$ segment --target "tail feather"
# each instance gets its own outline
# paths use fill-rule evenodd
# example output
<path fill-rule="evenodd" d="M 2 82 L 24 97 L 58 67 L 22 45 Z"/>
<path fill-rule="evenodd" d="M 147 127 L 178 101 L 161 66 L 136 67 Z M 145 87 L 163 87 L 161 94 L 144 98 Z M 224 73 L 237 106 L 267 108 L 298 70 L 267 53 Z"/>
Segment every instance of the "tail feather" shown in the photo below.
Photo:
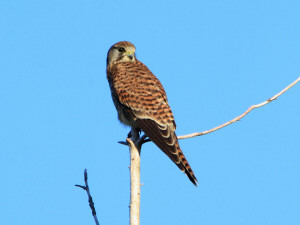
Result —
<path fill-rule="evenodd" d="M 166 133 L 166 128 L 164 127 L 159 126 L 155 121 L 148 119 L 137 119 L 136 122 L 139 128 L 143 130 L 144 132 L 150 139 L 153 142 L 172 160 L 178 167 L 181 170 L 186 174 L 192 183 L 193 183 L 196 187 L 198 182 L 189 164 L 180 148 L 177 138 L 176 134 L 167 127 L 167 131 Z M 170 135 L 167 137 L 161 133 L 166 134 L 168 132 Z M 160 128 L 164 128 L 163 132 Z"/>

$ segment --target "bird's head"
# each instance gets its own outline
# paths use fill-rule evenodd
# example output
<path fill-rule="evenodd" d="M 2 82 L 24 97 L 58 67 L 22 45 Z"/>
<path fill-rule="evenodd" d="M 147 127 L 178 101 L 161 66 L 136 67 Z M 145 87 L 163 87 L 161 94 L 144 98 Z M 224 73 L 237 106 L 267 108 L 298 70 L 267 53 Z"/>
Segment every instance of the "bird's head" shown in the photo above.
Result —
<path fill-rule="evenodd" d="M 107 65 L 108 65 L 113 62 L 134 62 L 136 61 L 135 54 L 135 46 L 131 43 L 126 41 L 122 41 L 115 44 L 109 49 L 107 56 Z"/>

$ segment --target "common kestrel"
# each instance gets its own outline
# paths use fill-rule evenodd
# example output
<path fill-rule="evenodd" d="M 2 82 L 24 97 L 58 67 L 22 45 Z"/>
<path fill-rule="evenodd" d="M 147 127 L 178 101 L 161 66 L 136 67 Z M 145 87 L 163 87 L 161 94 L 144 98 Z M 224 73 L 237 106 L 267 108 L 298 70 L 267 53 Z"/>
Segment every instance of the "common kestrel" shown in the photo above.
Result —
<path fill-rule="evenodd" d="M 165 91 L 162 85 L 155 75 L 141 62 L 136 59 L 135 54 L 135 47 L 132 43 L 125 41 L 117 43 L 110 48 L 107 55 L 107 77 L 109 84 L 113 101 L 118 113 L 118 117 L 121 122 L 135 129 L 141 129 L 149 138 L 153 142 L 188 176 L 192 183 L 196 185 L 197 180 L 189 164 L 180 148 L 177 137 L 175 133 L 176 126 L 173 114 L 169 105 Z"/>

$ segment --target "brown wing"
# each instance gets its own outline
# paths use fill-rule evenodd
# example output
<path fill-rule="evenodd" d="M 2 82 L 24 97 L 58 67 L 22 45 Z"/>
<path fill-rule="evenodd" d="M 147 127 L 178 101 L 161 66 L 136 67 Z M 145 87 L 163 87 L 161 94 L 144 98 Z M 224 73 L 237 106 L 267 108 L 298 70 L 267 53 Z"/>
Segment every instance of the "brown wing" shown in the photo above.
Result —
<path fill-rule="evenodd" d="M 160 82 L 145 65 L 138 61 L 135 63 L 118 63 L 107 72 L 111 74 L 111 85 L 119 103 L 125 106 L 123 112 L 129 121 L 128 114 L 128 109 L 132 114 L 131 123 L 132 126 L 140 128 L 177 166 L 183 171 L 184 171 L 191 181 L 196 185 L 197 180 L 193 172 L 181 150 L 175 132 L 176 126 L 173 115 L 168 103 L 166 94 L 164 89 Z"/>

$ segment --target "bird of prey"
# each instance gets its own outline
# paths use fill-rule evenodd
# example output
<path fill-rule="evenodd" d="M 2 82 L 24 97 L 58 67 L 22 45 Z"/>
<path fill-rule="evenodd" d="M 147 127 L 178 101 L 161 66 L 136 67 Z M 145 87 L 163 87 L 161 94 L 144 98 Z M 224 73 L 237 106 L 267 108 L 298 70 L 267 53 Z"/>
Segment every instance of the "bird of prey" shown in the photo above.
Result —
<path fill-rule="evenodd" d="M 196 185 L 197 180 L 189 164 L 180 148 L 177 137 L 175 133 L 176 125 L 174 119 L 173 114 L 169 105 L 165 91 L 162 85 L 155 75 L 141 62 L 136 59 L 135 52 L 135 47 L 132 43 L 125 41 L 114 44 L 109 50 L 107 56 L 107 77 L 109 84 L 113 101 L 118 113 L 119 120 L 124 124 L 129 126 L 134 129 L 142 130 L 149 138 L 153 142 L 185 173 L 193 184 Z"/>

